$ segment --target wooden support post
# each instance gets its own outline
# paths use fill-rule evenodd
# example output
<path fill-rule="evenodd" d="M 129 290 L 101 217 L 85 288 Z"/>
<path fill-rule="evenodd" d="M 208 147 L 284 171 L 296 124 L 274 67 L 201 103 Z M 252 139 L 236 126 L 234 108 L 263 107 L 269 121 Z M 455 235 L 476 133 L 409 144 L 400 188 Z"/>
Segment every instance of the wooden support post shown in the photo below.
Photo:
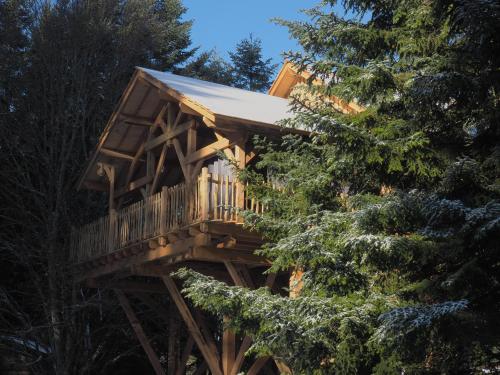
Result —
<path fill-rule="evenodd" d="M 168 145 L 166 142 L 163 146 L 154 175 L 154 178 L 151 187 L 151 194 L 155 194 L 158 185 L 165 161 L 166 155 L 168 149 Z"/>
<path fill-rule="evenodd" d="M 270 358 L 271 357 L 260 357 L 256 359 L 256 360 L 250 368 L 247 373 L 247 375 L 255 375 L 259 374 L 260 370 L 263 368 L 266 363 Z"/>
<path fill-rule="evenodd" d="M 115 241 L 117 238 L 116 234 L 117 232 L 117 212 L 115 209 L 111 209 L 109 213 L 109 223 L 108 244 L 108 252 L 110 253 L 114 251 L 116 247 L 116 245 Z"/>
<path fill-rule="evenodd" d="M 162 368 L 159 359 L 150 344 L 141 325 L 132 309 L 130 304 L 127 298 L 123 292 L 118 290 L 114 290 L 118 298 L 119 302 L 123 309 L 138 339 L 140 343 L 147 355 L 154 370 L 157 375 L 166 375 Z"/>
<path fill-rule="evenodd" d="M 208 167 L 203 167 L 201 173 L 201 181 L 199 195 L 200 196 L 201 220 L 204 221 L 209 219 L 209 205 L 210 199 L 209 194 L 210 192 L 209 187 L 209 180 Z"/>
<path fill-rule="evenodd" d="M 245 358 L 245 354 L 248 349 L 250 348 L 252 341 L 251 337 L 247 336 L 245 336 L 241 344 L 237 355 L 234 362 L 233 366 L 231 370 L 230 375 L 234 375 L 238 374 L 243 364 Z"/>
<path fill-rule="evenodd" d="M 236 338 L 235 333 L 225 328 L 224 328 L 222 340 L 222 359 L 223 369 L 224 375 L 229 375 L 234 364 L 235 356 L 235 344 Z M 224 317 L 224 326 L 227 322 L 229 317 Z"/>
<path fill-rule="evenodd" d="M 283 361 L 275 359 L 274 361 L 280 372 L 280 374 L 293 374 L 293 372 L 291 370 Z"/>
<path fill-rule="evenodd" d="M 154 177 L 155 169 L 155 157 L 152 151 L 148 151 L 147 153 L 146 176 L 151 179 L 148 181 L 152 181 Z M 153 184 L 149 183 L 146 186 L 146 193 L 148 196 L 152 194 L 152 185 Z"/>
<path fill-rule="evenodd" d="M 178 345 L 179 321 L 175 318 L 177 318 L 177 312 L 174 304 L 172 302 L 169 307 L 168 332 L 168 352 L 167 359 L 168 357 L 167 368 L 167 374 L 172 375 L 176 373 L 178 358 Z"/>
<path fill-rule="evenodd" d="M 176 371 L 175 375 L 184 375 L 188 359 L 191 354 L 194 344 L 194 340 L 193 338 L 190 334 L 189 336 L 184 347 L 180 361 L 179 366 Z"/>
<path fill-rule="evenodd" d="M 186 157 L 188 157 L 195 152 L 196 152 L 197 142 L 197 132 L 195 128 L 196 124 L 196 120 L 192 120 L 192 127 L 188 129 L 187 138 Z M 187 167 L 187 171 L 190 179 L 192 180 L 186 181 L 186 182 L 189 187 L 193 181 L 193 175 L 192 177 L 193 165 L 188 163 Z"/>
<path fill-rule="evenodd" d="M 236 286 L 247 287 L 248 287 L 246 281 L 239 271 L 233 263 L 229 261 L 224 261 L 225 266 L 233 281 Z"/>
<path fill-rule="evenodd" d="M 160 216 L 160 237 L 159 242 L 161 246 L 165 246 L 167 242 L 167 228 L 168 206 L 168 198 L 169 200 L 168 191 L 168 186 L 163 186 L 161 191 Z"/>
<path fill-rule="evenodd" d="M 207 342 L 207 338 L 202 333 L 199 326 L 194 319 L 187 305 L 173 280 L 170 276 L 163 276 L 162 278 L 169 292 L 172 299 L 175 303 L 189 330 L 193 338 L 201 352 L 213 375 L 223 375 L 219 361 L 218 354 L 212 350 L 209 349 L 216 346 L 212 339 L 211 342 Z"/>
<path fill-rule="evenodd" d="M 237 181 L 235 185 L 236 185 L 236 207 L 240 210 L 245 210 L 245 191 L 243 182 Z M 244 145 L 236 144 L 235 147 L 235 158 L 239 169 L 242 169 L 246 167 L 246 155 Z M 238 216 L 237 221 L 241 223 L 244 219 L 240 216 Z"/>

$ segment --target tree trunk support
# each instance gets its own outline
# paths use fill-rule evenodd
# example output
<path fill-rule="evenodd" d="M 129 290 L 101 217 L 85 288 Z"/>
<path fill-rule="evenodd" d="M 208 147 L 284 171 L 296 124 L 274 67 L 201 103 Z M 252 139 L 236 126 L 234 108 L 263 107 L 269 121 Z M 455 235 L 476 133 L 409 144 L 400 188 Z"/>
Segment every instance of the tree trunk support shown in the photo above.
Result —
<path fill-rule="evenodd" d="M 202 331 L 197 323 L 173 280 L 170 276 L 163 276 L 162 278 L 169 292 L 172 299 L 175 303 L 191 334 L 198 347 L 199 348 L 213 375 L 223 375 L 219 361 L 219 359 L 215 343 L 212 338 L 202 333 Z"/>
<path fill-rule="evenodd" d="M 145 333 L 131 306 L 129 301 L 123 292 L 119 290 L 114 290 L 117 296 L 119 301 L 140 343 L 147 355 L 152 366 L 154 370 L 157 375 L 166 375 L 162 367 L 158 358 L 145 334 Z"/>

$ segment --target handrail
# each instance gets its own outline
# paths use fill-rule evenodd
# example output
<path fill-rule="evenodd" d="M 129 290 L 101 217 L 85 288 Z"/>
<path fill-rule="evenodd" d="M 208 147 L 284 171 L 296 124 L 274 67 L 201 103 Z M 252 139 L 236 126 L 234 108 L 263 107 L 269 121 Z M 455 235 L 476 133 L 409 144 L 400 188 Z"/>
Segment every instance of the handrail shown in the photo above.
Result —
<path fill-rule="evenodd" d="M 198 222 L 212 220 L 228 222 L 237 222 L 243 219 L 237 214 L 241 209 L 251 210 L 257 213 L 262 213 L 264 209 L 263 205 L 253 199 L 246 199 L 244 185 L 231 177 L 208 172 L 208 168 L 203 168 L 195 183 L 189 187 L 183 183 L 170 187 L 164 186 L 161 191 L 120 210 L 112 210 L 109 215 L 103 217 L 72 231 L 70 255 L 73 262 L 78 263 L 101 257 L 136 244 L 164 236 L 168 233 Z"/>

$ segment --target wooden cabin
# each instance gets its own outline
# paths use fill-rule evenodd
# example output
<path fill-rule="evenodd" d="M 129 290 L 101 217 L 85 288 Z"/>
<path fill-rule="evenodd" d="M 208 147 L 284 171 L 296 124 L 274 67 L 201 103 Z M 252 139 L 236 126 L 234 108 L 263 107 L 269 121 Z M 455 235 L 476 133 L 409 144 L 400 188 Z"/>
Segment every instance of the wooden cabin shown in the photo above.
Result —
<path fill-rule="evenodd" d="M 156 373 L 172 375 L 185 373 L 187 358 L 194 352 L 198 358 L 197 373 L 209 372 L 216 375 L 234 375 L 243 370 L 248 374 L 289 372 L 285 364 L 270 358 L 250 359 L 243 355 L 252 343 L 249 337 L 237 337 L 232 331 L 216 332 L 199 311 L 195 311 L 183 298 L 177 281 L 168 276 L 178 267 L 189 267 L 228 283 L 253 288 L 266 285 L 277 291 L 288 284 L 288 275 L 262 275 L 269 266 L 269 261 L 252 253 L 263 243 L 260 235 L 244 229 L 239 211 L 244 210 L 262 212 L 266 207 L 245 195 L 245 186 L 238 181 L 232 168 L 220 153 L 242 168 L 254 163 L 256 154 L 251 141 L 252 136 L 258 134 L 276 138 L 287 132 L 307 134 L 303 131 L 281 128 L 275 122 L 290 116 L 287 98 L 294 84 L 302 79 L 290 80 L 290 66 L 286 64 L 269 94 L 257 93 L 153 70 L 137 68 L 99 140 L 94 153 L 79 181 L 78 188 L 101 191 L 109 194 L 109 211 L 107 215 L 72 231 L 71 256 L 79 281 L 90 287 L 113 289 Z M 163 314 L 170 323 L 167 353 L 167 370 L 163 369 L 147 333 L 137 318 L 134 300 L 138 300 Z M 185 325 L 183 335 L 168 316 L 169 312 L 162 304 L 162 300 L 174 304 Z"/>

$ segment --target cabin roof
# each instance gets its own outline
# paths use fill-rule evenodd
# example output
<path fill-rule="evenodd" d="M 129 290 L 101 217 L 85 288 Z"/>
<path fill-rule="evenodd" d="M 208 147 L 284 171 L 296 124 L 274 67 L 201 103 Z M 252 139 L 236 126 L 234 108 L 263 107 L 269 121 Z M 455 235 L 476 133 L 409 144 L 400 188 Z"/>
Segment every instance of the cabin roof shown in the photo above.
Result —
<path fill-rule="evenodd" d="M 160 81 L 186 98 L 196 103 L 216 115 L 257 122 L 265 124 L 274 124 L 279 121 L 291 116 L 289 104 L 288 100 L 283 98 L 266 94 L 236 88 L 220 84 L 163 72 L 142 68 L 139 69 Z"/>
<path fill-rule="evenodd" d="M 87 165 L 78 183 L 78 188 L 105 189 L 102 185 L 103 178 L 97 174 L 97 163 L 113 164 L 120 174 L 125 169 L 148 136 L 149 129 L 167 102 L 177 102 L 182 112 L 200 117 L 203 121 L 218 127 L 244 134 L 277 134 L 285 130 L 275 122 L 292 116 L 287 99 L 263 93 L 258 93 L 178 75 L 137 67 L 115 110 L 111 116 Z M 285 131 L 307 135 L 308 131 L 297 129 L 287 129 Z"/>

